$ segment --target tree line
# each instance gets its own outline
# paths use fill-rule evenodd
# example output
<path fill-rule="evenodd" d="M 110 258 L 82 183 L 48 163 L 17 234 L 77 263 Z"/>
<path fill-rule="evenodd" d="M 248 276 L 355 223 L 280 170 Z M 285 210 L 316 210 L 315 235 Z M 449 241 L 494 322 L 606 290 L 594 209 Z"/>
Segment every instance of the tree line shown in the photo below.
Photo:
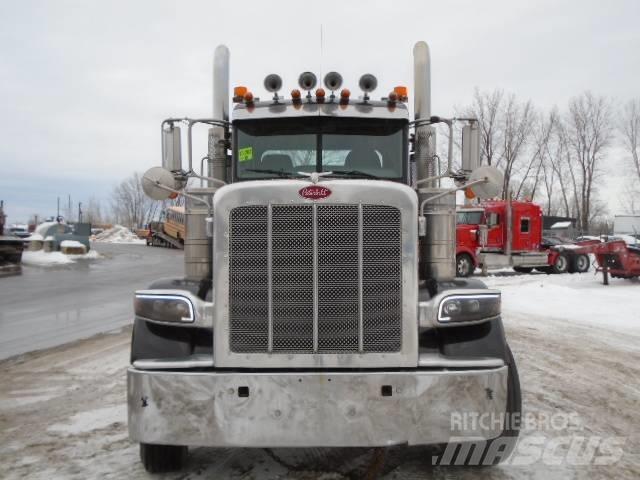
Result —
<path fill-rule="evenodd" d="M 612 100 L 587 91 L 570 99 L 563 109 L 555 107 L 548 111 L 535 107 L 531 100 L 523 101 L 499 88 L 488 92 L 476 88 L 471 104 L 457 109 L 459 116 L 478 118 L 480 132 L 482 164 L 495 166 L 504 173 L 503 199 L 510 193 L 514 199 L 530 199 L 542 205 L 545 215 L 557 215 L 576 218 L 579 230 L 587 232 L 606 219 L 607 209 L 600 193 L 605 173 L 611 172 L 610 161 L 620 161 L 621 174 L 625 178 L 624 190 L 619 197 L 620 209 L 626 213 L 640 213 L 640 161 L 638 151 L 640 139 L 640 98 L 618 105 Z"/>

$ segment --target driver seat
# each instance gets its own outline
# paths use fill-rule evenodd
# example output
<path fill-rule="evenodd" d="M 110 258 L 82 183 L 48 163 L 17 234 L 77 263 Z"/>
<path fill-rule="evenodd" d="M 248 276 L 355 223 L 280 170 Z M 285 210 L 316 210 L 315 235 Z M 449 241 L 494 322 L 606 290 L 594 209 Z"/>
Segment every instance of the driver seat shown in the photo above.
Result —
<path fill-rule="evenodd" d="M 370 147 L 356 147 L 350 151 L 345 160 L 345 168 L 353 170 L 363 170 L 361 171 L 379 170 L 381 167 L 380 159 L 376 150 Z"/>

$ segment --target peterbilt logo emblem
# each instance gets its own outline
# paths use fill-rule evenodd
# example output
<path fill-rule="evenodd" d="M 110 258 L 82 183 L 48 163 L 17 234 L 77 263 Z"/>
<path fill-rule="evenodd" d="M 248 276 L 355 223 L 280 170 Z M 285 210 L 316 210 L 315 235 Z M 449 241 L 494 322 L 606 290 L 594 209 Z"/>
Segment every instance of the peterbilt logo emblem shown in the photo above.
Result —
<path fill-rule="evenodd" d="M 320 186 L 316 185 L 311 185 L 313 186 L 308 186 L 303 188 L 299 190 L 299 194 L 301 197 L 313 200 L 323 199 L 331 195 L 331 190 L 325 187 Z"/>

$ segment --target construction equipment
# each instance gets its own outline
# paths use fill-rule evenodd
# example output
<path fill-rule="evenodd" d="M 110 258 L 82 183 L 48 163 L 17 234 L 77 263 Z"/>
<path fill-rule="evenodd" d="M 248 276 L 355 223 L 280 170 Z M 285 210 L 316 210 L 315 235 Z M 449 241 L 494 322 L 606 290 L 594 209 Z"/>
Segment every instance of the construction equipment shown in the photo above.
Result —
<path fill-rule="evenodd" d="M 576 254 L 585 255 L 594 255 L 596 259 L 597 263 L 596 271 L 602 272 L 603 276 L 603 284 L 609 285 L 609 277 L 629 279 L 640 277 L 640 247 L 629 245 L 624 240 L 609 240 L 605 238 L 601 241 L 597 240 L 588 240 L 579 242 L 573 247 Z"/>
<path fill-rule="evenodd" d="M 431 114 L 430 55 L 426 42 L 414 46 L 414 119 L 408 115 L 409 89 L 400 85 L 379 100 L 372 98 L 378 80 L 371 74 L 362 75 L 358 83 L 362 97 L 353 96 L 337 72 L 328 72 L 320 89 L 315 73 L 303 72 L 288 98 L 281 94 L 283 79 L 272 73 L 263 80 L 269 99 L 261 101 L 244 85 L 229 93 L 229 50 L 218 46 L 214 59 L 213 119 L 169 118 L 162 123 L 163 166 L 149 169 L 141 181 L 146 194 L 157 201 L 181 195 L 185 198 L 184 277 L 157 280 L 135 294 L 135 317 L 127 382 L 130 439 L 140 443 L 141 460 L 150 473 L 181 468 L 189 445 L 229 447 L 303 447 L 421 445 L 475 441 L 474 448 L 459 450 L 465 463 L 470 452 L 486 465 L 506 459 L 519 430 L 515 422 L 452 423 L 452 415 L 483 415 L 504 419 L 519 418 L 521 402 L 517 369 L 503 333 L 499 291 L 487 289 L 481 281 L 455 279 L 455 193 L 469 188 L 480 198 L 494 197 L 502 184 L 501 174 L 489 166 L 453 171 L 454 125 L 463 123 L 463 165 L 478 165 L 477 120 L 438 117 Z M 198 171 L 191 141 L 196 127 L 208 129 L 208 150 Z M 449 129 L 448 159 L 441 163 L 436 153 L 436 123 Z M 441 186 L 443 178 L 456 181 L 450 189 Z M 185 138 L 188 162 L 181 162 Z M 231 119 L 229 100 L 236 104 Z"/>

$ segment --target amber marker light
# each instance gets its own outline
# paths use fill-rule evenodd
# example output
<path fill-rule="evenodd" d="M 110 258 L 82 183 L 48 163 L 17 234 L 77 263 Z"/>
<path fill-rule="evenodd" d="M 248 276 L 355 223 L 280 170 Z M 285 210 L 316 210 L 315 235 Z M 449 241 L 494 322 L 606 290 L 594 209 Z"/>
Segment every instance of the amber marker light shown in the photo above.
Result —
<path fill-rule="evenodd" d="M 472 189 L 469 187 L 468 187 L 464 189 L 465 197 L 468 199 L 474 199 L 476 196 Z"/>
<path fill-rule="evenodd" d="M 399 100 L 405 103 L 408 99 L 408 90 L 406 86 L 396 86 L 394 89 L 394 93 L 397 95 Z"/>
<path fill-rule="evenodd" d="M 241 86 L 238 86 L 234 87 L 234 92 L 233 101 L 237 103 L 242 102 L 246 93 L 248 92 L 247 87 Z"/>

